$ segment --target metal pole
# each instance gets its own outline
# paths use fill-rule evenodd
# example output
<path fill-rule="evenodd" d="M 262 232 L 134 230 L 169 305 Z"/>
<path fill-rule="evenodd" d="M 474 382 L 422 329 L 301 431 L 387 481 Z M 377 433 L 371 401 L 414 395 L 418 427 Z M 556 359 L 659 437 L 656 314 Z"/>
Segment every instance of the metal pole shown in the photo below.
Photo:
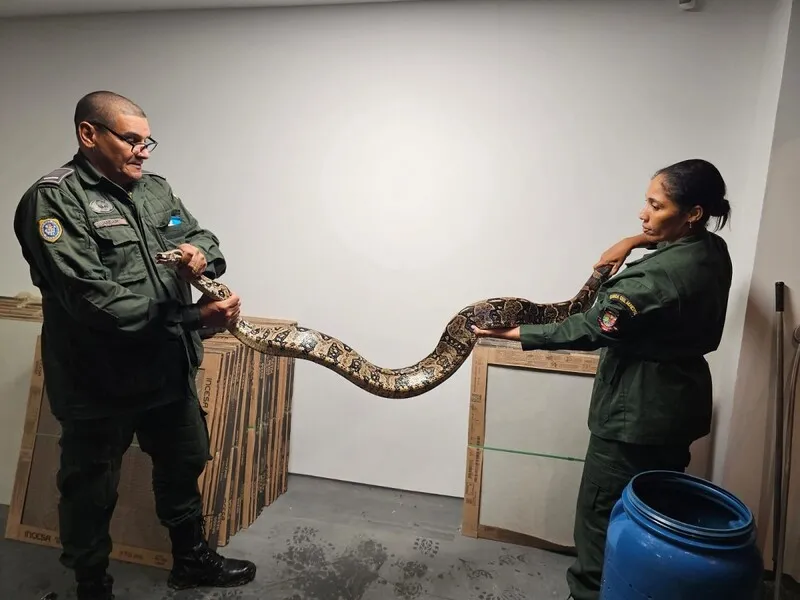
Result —
<path fill-rule="evenodd" d="M 788 389 L 788 404 L 786 417 L 785 446 L 786 459 L 782 471 L 782 494 L 780 506 L 781 511 L 780 518 L 781 526 L 778 537 L 778 556 L 775 573 L 775 591 L 774 596 L 775 600 L 779 600 L 782 580 L 785 555 L 786 522 L 788 509 L 788 495 L 790 487 L 791 474 L 792 446 L 794 430 L 794 412 L 797 389 L 798 375 L 800 368 L 800 327 L 795 327 L 793 334 L 793 338 L 796 345 Z"/>
<path fill-rule="evenodd" d="M 783 397 L 784 373 L 784 304 L 785 286 L 784 282 L 775 282 L 775 307 L 777 319 L 776 330 L 776 377 L 775 392 L 776 396 L 775 411 L 775 452 L 774 475 L 773 520 L 773 571 L 776 576 L 776 593 L 779 586 L 777 578 L 777 569 L 779 549 L 779 535 L 781 523 L 782 474 L 783 462 L 783 426 L 784 404 Z"/>

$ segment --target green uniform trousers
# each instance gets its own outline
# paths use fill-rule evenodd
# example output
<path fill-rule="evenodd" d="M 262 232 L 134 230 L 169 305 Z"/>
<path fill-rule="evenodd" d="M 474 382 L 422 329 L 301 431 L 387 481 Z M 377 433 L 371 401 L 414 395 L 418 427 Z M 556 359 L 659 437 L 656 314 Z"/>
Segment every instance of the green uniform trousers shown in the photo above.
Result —
<path fill-rule="evenodd" d="M 576 600 L 597 600 L 599 596 L 606 539 L 606 533 L 611 511 L 632 477 L 644 471 L 660 469 L 678 471 L 684 471 L 690 461 L 689 445 L 638 445 L 609 440 L 591 435 L 578 494 L 574 531 L 574 538 L 577 554 L 576 562 L 567 570 L 567 580 L 572 597 Z"/>
<path fill-rule="evenodd" d="M 152 459 L 152 481 L 157 515 L 162 525 L 170 528 L 190 519 L 202 516 L 202 500 L 198 485 L 198 479 L 210 458 L 208 429 L 205 419 L 206 414 L 195 397 L 188 397 L 130 415 L 109 418 L 63 421 L 62 425 L 60 466 L 58 474 L 60 539 L 62 547 L 61 564 L 76 571 L 76 579 L 88 578 L 107 569 L 112 545 L 109 526 L 117 502 L 122 458 L 136 435 L 140 448 Z"/>

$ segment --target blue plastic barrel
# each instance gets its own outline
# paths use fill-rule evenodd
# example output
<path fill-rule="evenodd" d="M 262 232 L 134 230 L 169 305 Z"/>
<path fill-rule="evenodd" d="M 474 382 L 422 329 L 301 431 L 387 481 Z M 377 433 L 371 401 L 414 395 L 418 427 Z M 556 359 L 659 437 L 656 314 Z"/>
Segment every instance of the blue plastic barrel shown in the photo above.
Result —
<path fill-rule="evenodd" d="M 731 493 L 703 479 L 684 473 L 668 471 L 647 471 L 632 478 L 611 513 L 607 536 L 600 599 L 606 600 L 752 600 L 759 598 L 763 571 L 763 558 L 757 546 L 754 519 L 750 509 Z"/>

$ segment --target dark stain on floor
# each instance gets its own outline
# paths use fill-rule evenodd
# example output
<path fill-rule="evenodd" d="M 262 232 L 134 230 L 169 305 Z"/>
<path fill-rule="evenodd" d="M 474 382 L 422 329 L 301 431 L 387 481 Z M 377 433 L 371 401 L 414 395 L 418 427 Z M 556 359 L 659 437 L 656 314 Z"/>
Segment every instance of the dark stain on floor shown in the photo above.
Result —
<path fill-rule="evenodd" d="M 222 554 L 253 560 L 259 568 L 255 581 L 241 588 L 173 591 L 166 586 L 167 571 L 114 561 L 111 570 L 116 580 L 115 591 L 119 600 L 268 600 L 524 600 L 567 597 L 564 573 L 569 560 L 540 550 L 465 537 L 460 534 L 461 500 L 390 491 L 293 475 L 288 492 L 271 505 L 249 529 L 234 536 Z M 0 538 L 0 598 L 40 600 L 50 590 L 60 600 L 75 600 L 73 575 L 58 564 L 58 550 Z M 0 507 L 0 528 L 8 511 Z"/>
<path fill-rule="evenodd" d="M 491 592 L 482 592 L 477 596 L 477 600 L 526 600 L 526 596 L 524 592 L 518 588 L 513 587 L 500 591 L 499 595 Z"/>
<path fill-rule="evenodd" d="M 378 572 L 389 557 L 385 546 L 371 539 L 362 539 L 353 547 L 348 547 L 337 554 L 334 544 L 317 539 L 318 529 L 306 526 L 300 526 L 295 529 L 293 536 L 286 540 L 287 550 L 273 555 L 276 560 L 286 564 L 287 574 L 295 593 L 284 600 L 300 600 L 306 598 L 314 598 L 318 600 L 358 600 L 363 597 L 368 588 L 380 578 Z"/>
<path fill-rule="evenodd" d="M 425 591 L 421 580 L 428 574 L 429 566 L 417 561 L 411 561 L 397 560 L 391 565 L 399 571 L 399 580 L 392 583 L 394 595 L 401 600 L 414 600 L 422 596 Z"/>
<path fill-rule="evenodd" d="M 406 600 L 429 598 L 435 593 L 430 584 L 434 580 L 448 580 L 452 582 L 465 579 L 471 583 L 471 596 L 480 600 L 523 600 L 527 597 L 520 587 L 504 586 L 498 591 L 493 583 L 498 573 L 489 567 L 498 564 L 522 574 L 517 565 L 525 567 L 525 554 L 513 554 L 504 550 L 496 561 L 481 565 L 471 560 L 455 556 L 455 563 L 447 564 L 438 559 L 439 573 L 426 561 L 435 560 L 439 552 L 439 542 L 427 538 L 417 537 L 400 559 L 389 553 L 385 545 L 369 537 L 357 536 L 343 548 L 326 540 L 315 527 L 297 526 L 285 540 L 285 551 L 274 554 L 274 559 L 284 566 L 279 578 L 284 581 L 283 594 L 275 595 L 283 600 L 303 600 L 307 598 L 318 600 L 361 600 L 373 586 L 390 588 L 386 596 Z M 489 583 L 493 589 L 489 591 L 481 588 L 481 582 Z M 526 575 L 535 576 L 525 568 Z M 415 554 L 421 558 L 407 558 Z"/>
<path fill-rule="evenodd" d="M 413 546 L 420 554 L 432 558 L 438 554 L 439 550 L 439 542 L 430 539 L 417 537 Z"/>
<path fill-rule="evenodd" d="M 248 598 L 243 590 L 239 589 L 220 589 L 204 588 L 200 589 L 179 591 L 167 590 L 163 596 L 161 596 L 161 600 L 244 600 Z M 117 590 L 115 587 L 115 596 L 120 599 L 128 597 L 125 589 Z"/>
<path fill-rule="evenodd" d="M 459 557 L 459 561 L 462 566 L 456 568 L 460 571 L 462 567 L 465 572 L 470 580 L 485 579 L 493 579 L 494 575 L 492 572 L 475 566 L 473 562 Z"/>

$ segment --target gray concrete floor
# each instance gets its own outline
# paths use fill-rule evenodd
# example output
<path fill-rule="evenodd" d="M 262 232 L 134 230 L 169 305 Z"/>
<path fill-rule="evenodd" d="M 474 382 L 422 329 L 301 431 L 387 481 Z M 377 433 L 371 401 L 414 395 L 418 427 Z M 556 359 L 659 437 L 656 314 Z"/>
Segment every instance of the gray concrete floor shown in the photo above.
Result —
<path fill-rule="evenodd" d="M 569 593 L 563 576 L 572 558 L 536 549 L 470 538 L 460 535 L 461 499 L 437 497 L 298 476 L 289 479 L 287 492 L 266 509 L 249 529 L 238 532 L 221 554 L 253 560 L 259 568 L 256 580 L 248 586 L 226 590 L 174 592 L 165 586 L 166 571 L 113 561 L 111 571 L 116 580 L 115 592 L 117 600 L 393 600 L 515 600 L 566 599 Z M 57 550 L 9 540 L 0 539 L 0 600 L 38 600 L 51 591 L 61 600 L 75 599 L 71 574 L 59 565 Z M 4 525 L 8 507 L 1 507 L 0 524 Z"/>

